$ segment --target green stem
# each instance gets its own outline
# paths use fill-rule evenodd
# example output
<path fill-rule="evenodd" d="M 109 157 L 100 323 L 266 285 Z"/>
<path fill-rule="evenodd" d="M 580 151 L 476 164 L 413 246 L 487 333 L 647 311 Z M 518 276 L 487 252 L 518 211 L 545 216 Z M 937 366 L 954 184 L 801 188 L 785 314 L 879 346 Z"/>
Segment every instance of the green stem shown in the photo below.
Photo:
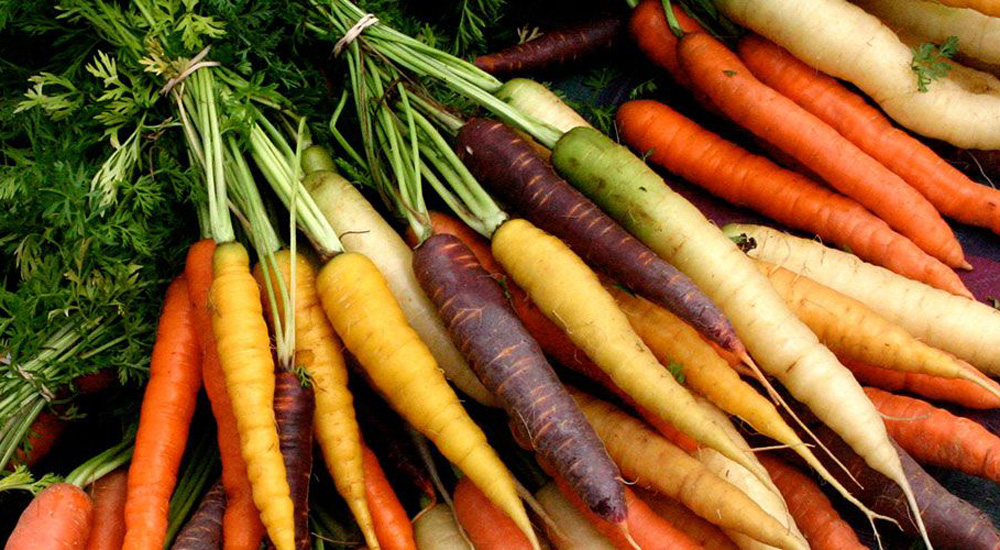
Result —
<path fill-rule="evenodd" d="M 216 448 L 214 434 L 207 430 L 202 433 L 191 451 L 184 467 L 179 476 L 176 488 L 169 504 L 169 522 L 165 541 L 165 548 L 170 545 L 190 515 L 192 509 L 196 504 L 208 485 L 216 476 L 218 461 L 218 452 Z"/>
<path fill-rule="evenodd" d="M 134 449 L 135 428 L 129 430 L 123 441 L 101 453 L 77 467 L 65 478 L 65 482 L 82 488 L 113 471 L 130 460 Z"/>

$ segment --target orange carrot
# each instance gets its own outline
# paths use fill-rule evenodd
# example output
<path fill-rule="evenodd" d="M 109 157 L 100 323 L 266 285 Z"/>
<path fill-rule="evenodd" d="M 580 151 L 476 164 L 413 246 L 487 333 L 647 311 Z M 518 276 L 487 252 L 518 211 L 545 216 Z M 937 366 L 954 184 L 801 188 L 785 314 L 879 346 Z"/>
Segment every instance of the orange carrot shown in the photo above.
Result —
<path fill-rule="evenodd" d="M 376 536 L 383 550 L 416 550 L 413 527 L 407 514 L 395 494 L 379 464 L 377 458 L 367 446 L 363 444 L 363 464 L 365 475 L 365 493 L 374 524 Z"/>
<path fill-rule="evenodd" d="M 921 463 L 952 469 L 1000 482 L 1000 439 L 980 424 L 968 419 L 956 416 L 919 399 L 895 395 L 878 389 L 866 387 L 864 392 L 883 416 L 888 432 L 899 445 Z"/>
<path fill-rule="evenodd" d="M 893 392 L 901 392 L 912 393 L 932 400 L 949 402 L 973 409 L 983 409 L 1000 408 L 1000 398 L 974 383 L 966 380 L 945 378 L 923 374 L 890 370 L 847 359 L 841 358 L 842 363 L 851 371 L 860 383 Z"/>
<path fill-rule="evenodd" d="M 861 544 L 852 528 L 839 515 L 833 508 L 831 502 L 813 480 L 777 458 L 761 453 L 756 456 L 765 467 L 787 503 L 789 511 L 813 550 L 863 550 L 868 547 Z"/>
<path fill-rule="evenodd" d="M 31 424 L 30 430 L 25 442 L 25 447 L 29 450 L 19 449 L 12 463 L 13 467 L 22 464 L 30 468 L 47 455 L 65 430 L 66 422 L 54 413 L 43 410 Z"/>
<path fill-rule="evenodd" d="M 213 278 L 213 256 L 216 244 L 208 238 L 192 245 L 188 253 L 185 269 L 185 276 L 189 283 L 189 295 L 194 306 L 197 331 L 203 353 L 202 364 L 203 381 L 216 420 L 222 468 L 222 477 L 227 496 L 227 504 L 223 522 L 224 550 L 257 550 L 263 537 L 264 528 L 253 500 L 246 464 L 241 454 L 239 434 L 218 356 L 209 308 L 209 293 Z"/>
<path fill-rule="evenodd" d="M 187 282 L 183 275 L 174 280 L 168 288 L 159 323 L 150 366 L 150 378 L 145 391 L 136 442 L 128 477 L 128 493 L 125 506 L 125 520 L 126 533 L 123 550 L 138 550 L 163 547 L 168 525 L 169 500 L 175 485 L 201 383 L 201 354 Z"/>
<path fill-rule="evenodd" d="M 454 493 L 454 510 L 456 518 L 467 534 L 477 550 L 531 550 L 531 544 L 515 524 L 480 491 L 468 477 L 463 477 L 456 486 Z"/>
<path fill-rule="evenodd" d="M 637 497 L 630 489 L 626 488 L 625 495 L 628 512 L 627 519 L 628 531 L 637 546 L 645 550 L 694 550 L 704 548 L 682 531 L 673 526 L 670 522 L 653 512 L 647 504 Z M 565 498 L 571 502 L 592 524 L 620 550 L 631 550 L 636 547 L 629 542 L 618 527 L 596 516 L 583 502 L 561 477 L 555 476 L 554 480 Z"/>
<path fill-rule="evenodd" d="M 710 35 L 703 33 L 692 33 L 681 39 L 677 50 L 681 66 L 688 74 L 696 88 L 707 95 L 731 119 L 800 161 L 833 186 L 871 210 L 890 226 L 909 238 L 922 249 L 952 267 L 969 268 L 958 241 L 937 211 L 921 194 L 818 118 L 755 78 L 735 53 Z"/>
<path fill-rule="evenodd" d="M 677 83 L 689 89 L 693 88 L 690 79 L 682 68 L 677 55 L 678 38 L 670 28 L 661 0 L 643 0 L 633 11 L 630 21 L 630 31 L 633 39 L 645 55 L 654 65 L 667 71 Z M 689 16 L 678 5 L 672 5 L 673 12 L 682 30 L 687 33 L 704 32 L 704 28 Z"/>
<path fill-rule="evenodd" d="M 738 546 L 718 527 L 695 514 L 682 504 L 671 498 L 642 488 L 637 488 L 636 492 L 638 497 L 649 505 L 654 512 L 668 521 L 686 534 L 707 550 L 738 550 Z"/>
<path fill-rule="evenodd" d="M 100 478 L 92 484 L 93 524 L 87 541 L 86 550 L 122 550 L 125 536 L 125 509 L 129 475 L 127 470 L 119 469 Z"/>
<path fill-rule="evenodd" d="M 22 513 L 17 524 L 7 541 L 4 550 L 85 550 L 92 524 L 93 506 L 90 497 L 82 490 L 73 484 L 62 483 L 51 486 L 39 493 Z"/>
<path fill-rule="evenodd" d="M 649 159 L 731 203 L 750 207 L 787 226 L 816 233 L 826 241 L 848 247 L 861 258 L 888 268 L 897 273 L 952 292 L 959 292 L 965 288 L 955 272 L 916 246 L 913 242 L 892 230 L 887 224 L 852 199 L 843 196 L 804 176 L 780 167 L 764 157 L 753 154 L 707 130 L 664 104 L 649 99 L 626 102 L 618 110 L 617 119 L 622 138 L 639 152 L 651 151 Z"/>
<path fill-rule="evenodd" d="M 738 50 L 739 56 L 756 77 L 829 125 L 858 147 L 890 169 L 925 196 L 942 214 L 964 223 L 985 227 L 1000 234 L 1000 190 L 975 183 L 921 142 L 895 126 L 880 110 L 872 106 L 861 96 L 849 90 L 835 79 L 807 65 L 773 42 L 756 35 L 747 35 L 739 42 Z"/>

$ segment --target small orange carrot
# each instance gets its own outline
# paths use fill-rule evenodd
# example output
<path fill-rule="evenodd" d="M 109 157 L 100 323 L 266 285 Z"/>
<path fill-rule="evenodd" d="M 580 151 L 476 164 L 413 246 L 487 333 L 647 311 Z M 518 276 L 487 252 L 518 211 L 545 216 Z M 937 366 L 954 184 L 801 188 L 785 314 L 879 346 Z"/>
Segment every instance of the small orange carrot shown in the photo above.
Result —
<path fill-rule="evenodd" d="M 813 480 L 780 460 L 761 452 L 757 457 L 765 467 L 787 503 L 789 511 L 808 542 L 812 550 L 863 550 L 868 547 L 861 544 L 852 528 L 839 515 L 833 508 L 831 502 Z"/>
<path fill-rule="evenodd" d="M 944 410 L 918 399 L 896 395 L 866 386 L 865 393 L 883 416 L 888 432 L 899 445 L 921 463 L 957 470 L 1000 483 L 1000 439 L 984 427 L 974 421 L 956 416 Z"/>
<path fill-rule="evenodd" d="M 384 550 L 417 550 L 413 527 L 405 510 L 402 506 L 385 476 L 374 453 L 363 443 L 362 448 L 366 498 L 370 509 L 377 539 Z"/>
<path fill-rule="evenodd" d="M 854 375 L 860 383 L 893 392 L 901 392 L 912 393 L 933 400 L 955 403 L 968 408 L 983 409 L 1000 408 L 1000 398 L 975 383 L 966 380 L 945 378 L 923 374 L 897 371 L 874 366 L 841 357 L 842 362 Z"/>
<path fill-rule="evenodd" d="M 125 511 L 128 483 L 128 470 L 120 469 L 102 477 L 93 483 L 91 487 L 91 496 L 93 504 L 93 522 L 85 550 L 122 550 L 125 536 Z"/>
<path fill-rule="evenodd" d="M 471 540 L 477 550 L 531 550 L 531 544 L 515 524 L 480 491 L 468 477 L 462 477 L 454 491 L 454 509 L 456 518 Z"/>
<path fill-rule="evenodd" d="M 93 507 L 90 497 L 76 485 L 61 483 L 50 486 L 39 493 L 22 513 L 13 531 L 7 541 L 4 550 L 84 550 L 92 527 Z"/>

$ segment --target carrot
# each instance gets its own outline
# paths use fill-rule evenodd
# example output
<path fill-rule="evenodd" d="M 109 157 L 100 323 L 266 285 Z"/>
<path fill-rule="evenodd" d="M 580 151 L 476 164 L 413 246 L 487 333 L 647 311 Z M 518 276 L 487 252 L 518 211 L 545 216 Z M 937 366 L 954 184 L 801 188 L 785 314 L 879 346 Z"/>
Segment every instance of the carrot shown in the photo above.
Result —
<path fill-rule="evenodd" d="M 437 504 L 422 513 L 414 522 L 414 530 L 416 542 L 416 547 L 420 550 L 472 550 L 470 546 L 459 529 L 452 512 L 447 505 Z"/>
<path fill-rule="evenodd" d="M 890 434 L 896 442 L 920 463 L 961 471 L 1000 483 L 1000 439 L 981 425 L 971 420 L 956 416 L 919 399 L 896 395 L 873 388 L 865 388 L 866 394 L 883 416 Z"/>
<path fill-rule="evenodd" d="M 422 286 L 438 308 L 457 343 L 486 387 L 496 394 L 510 417 L 523 423 L 534 449 L 558 470 L 595 513 L 612 523 L 623 523 L 626 514 L 623 489 L 619 482 L 620 474 L 571 398 L 562 386 L 541 350 L 518 320 L 499 286 L 480 265 L 469 249 L 456 237 L 449 235 L 435 235 L 425 241 L 414 254 L 414 269 Z"/>
<path fill-rule="evenodd" d="M 701 517 L 725 529 L 745 534 L 758 540 L 783 548 L 802 548 L 801 543 L 789 534 L 779 522 L 765 512 L 745 494 L 711 472 L 702 464 L 648 428 L 641 422 L 618 410 L 614 406 L 574 390 L 574 396 L 588 420 L 592 424 L 625 476 L 636 481 L 641 486 L 655 490 L 678 500 Z"/>
<path fill-rule="evenodd" d="M 313 431 L 338 492 L 348 504 L 370 547 L 375 550 L 378 546 L 364 492 L 364 476 L 361 452 L 361 439 L 353 405 L 353 398 L 347 387 L 348 374 L 340 343 L 322 308 L 316 289 L 316 270 L 313 264 L 301 254 L 292 255 L 287 249 L 274 253 L 272 269 L 290 286 L 294 285 L 295 301 L 294 310 L 296 362 L 301 365 L 309 376 L 312 391 L 304 391 L 295 374 L 281 373 L 277 379 L 278 388 L 288 385 L 295 395 L 286 402 L 301 417 L 308 414 L 310 422 L 300 422 L 300 439 L 294 447 L 286 450 L 283 435 L 282 450 L 287 462 L 297 456 L 302 463 L 287 470 L 299 472 L 298 482 L 289 481 L 299 517 L 296 523 L 299 541 L 308 540 L 308 481 L 311 470 L 312 443 L 309 435 Z M 263 270 L 259 263 L 253 272 L 259 284 L 264 282 Z M 284 303 L 278 302 L 280 317 L 285 318 Z M 275 391 L 276 412 L 279 408 L 279 391 Z M 270 301 L 264 301 L 265 308 L 270 309 Z M 291 279 L 293 261 L 295 278 Z"/>
<path fill-rule="evenodd" d="M 288 484 L 295 512 L 295 533 L 296 549 L 305 550 L 311 547 L 308 520 L 309 485 L 312 471 L 313 441 L 313 413 L 315 406 L 315 400 L 312 388 L 304 385 L 295 372 L 284 370 L 275 375 L 274 405 L 281 452 L 284 459 Z"/>
<path fill-rule="evenodd" d="M 523 550 L 532 548 L 530 543 L 513 522 L 497 509 L 467 477 L 463 477 L 456 486 L 454 493 L 454 505 L 456 518 L 467 534 L 477 550 Z M 568 491 L 572 494 L 572 488 Z"/>
<path fill-rule="evenodd" d="M 748 470 L 757 472 L 744 452 L 735 449 L 733 444 L 712 422 L 707 422 L 690 393 L 667 374 L 649 349 L 632 329 L 625 316 L 594 274 L 565 244 L 526 221 L 518 219 L 504 223 L 493 235 L 492 248 L 495 257 L 519 285 L 526 290 L 531 298 L 614 382 L 640 405 L 669 422 L 699 442 L 717 449 L 738 463 L 747 464 Z"/>
<path fill-rule="evenodd" d="M 538 71 L 571 64 L 580 59 L 611 47 L 619 36 L 625 23 L 619 17 L 606 17 L 547 32 L 536 38 L 497 52 L 478 56 L 474 61 L 475 65 L 488 73 L 505 75 Z"/>
<path fill-rule="evenodd" d="M 950 402 L 969 408 L 978 409 L 1000 408 L 1000 399 L 995 394 L 984 389 L 978 384 L 958 379 L 950 379 L 934 376 L 886 369 L 843 358 L 842 363 L 850 369 L 859 382 L 893 392 L 904 392 L 918 395 L 931 400 Z"/>
<path fill-rule="evenodd" d="M 727 412 L 741 418 L 757 430 L 794 450 L 842 495 L 871 518 L 872 514 L 833 477 L 789 425 L 785 423 L 777 409 L 753 388 L 741 380 L 736 372 L 704 342 L 692 328 L 662 308 L 618 288 L 606 285 L 637 332 L 663 365 L 677 366 L 687 385 Z M 665 434 L 668 439 L 675 440 L 671 435 Z"/>
<path fill-rule="evenodd" d="M 724 348 L 738 354 L 746 354 L 745 349 L 726 318 L 711 301 L 689 279 L 634 238 L 589 200 L 557 175 L 553 167 L 513 130 L 501 122 L 485 119 L 470 119 L 459 132 L 456 141 L 457 155 L 489 192 L 502 198 L 511 209 L 524 216 L 536 226 L 562 240 L 586 262 L 653 302 L 672 311 L 689 322 L 701 332 Z"/>
<path fill-rule="evenodd" d="M 468 415 L 438 369 L 429 351 L 406 321 L 402 311 L 390 292 L 382 275 L 372 262 L 363 255 L 349 252 L 337 255 L 324 266 L 317 281 L 317 288 L 324 310 L 349 350 L 355 355 L 376 387 L 405 419 L 434 442 L 445 457 L 451 459 L 467 475 L 527 534 L 532 538 L 530 523 L 517 496 L 512 477 L 487 442 L 484 434 Z"/>
<path fill-rule="evenodd" d="M 731 119 L 795 158 L 840 191 L 854 199 L 883 219 L 891 227 L 909 238 L 923 250 L 952 267 L 970 268 L 953 233 L 934 208 L 919 192 L 819 119 L 755 78 L 734 52 L 708 34 L 696 33 L 683 37 L 678 46 L 678 54 L 682 68 L 688 72 L 695 87 L 705 94 Z"/>
<path fill-rule="evenodd" d="M 274 408 L 274 362 L 272 358 L 267 325 L 264 319 L 259 289 L 250 271 L 249 258 L 243 246 L 235 242 L 227 242 L 216 247 L 213 259 L 214 275 L 210 297 L 213 331 L 215 335 L 219 358 L 239 431 L 242 455 L 246 463 L 254 500 L 271 541 L 278 550 L 291 550 L 296 547 L 294 510 L 277 432 Z"/>
<path fill-rule="evenodd" d="M 128 550 L 159 548 L 164 545 L 168 523 L 169 501 L 175 485 L 201 383 L 201 354 L 194 318 L 194 307 L 190 299 L 187 280 L 182 274 L 170 284 L 164 302 L 150 364 L 150 378 L 145 391 L 136 439 L 136 445 L 128 475 L 128 492 L 124 509 L 125 538 L 122 548 Z"/>
<path fill-rule="evenodd" d="M 550 482 L 537 491 L 535 495 L 537 500 L 542 506 L 545 512 L 554 521 L 545 523 L 546 532 L 549 539 L 558 550 L 614 550 L 615 546 L 585 517 L 582 511 L 571 503 L 554 482 Z"/>
<path fill-rule="evenodd" d="M 619 529 L 591 513 L 561 477 L 557 476 L 553 479 L 562 493 L 603 535 L 614 543 L 615 547 L 621 550 L 633 550 L 633 543 L 644 550 L 663 549 L 696 550 L 704 548 L 682 531 L 673 526 L 670 522 L 654 513 L 647 504 L 637 497 L 630 489 L 626 488 L 625 496 L 628 506 L 628 531 L 634 541 L 629 541 Z"/>
<path fill-rule="evenodd" d="M 444 213 L 432 211 L 429 214 L 429 222 L 434 233 L 453 235 L 463 242 L 475 256 L 480 265 L 496 280 L 502 284 L 509 301 L 516 312 L 520 321 L 542 348 L 546 355 L 551 356 L 560 364 L 579 372 L 604 374 L 569 338 L 556 324 L 549 320 L 521 287 L 509 277 L 493 256 L 488 241 L 462 222 Z M 407 240 L 412 244 L 416 244 L 416 238 L 412 231 L 407 231 Z"/>
<path fill-rule="evenodd" d="M 125 536 L 125 511 L 128 486 L 129 472 L 123 469 L 119 469 L 102 477 L 91 485 L 91 496 L 93 512 L 92 527 L 87 541 L 86 550 L 122 550 Z M 188 296 L 183 296 L 186 301 Z"/>
<path fill-rule="evenodd" d="M 1000 17 L 1000 7 L 994 3 L 987 0 L 938 0 L 941 4 L 952 7 L 969 9 L 977 11 L 983 14 L 995 17 Z"/>
<path fill-rule="evenodd" d="M 657 493 L 639 488 L 636 489 L 638 497 L 648 504 L 651 510 L 671 523 L 684 532 L 707 550 L 738 550 L 736 544 L 730 539 L 716 526 L 693 513 L 689 509 L 673 499 Z"/>
<path fill-rule="evenodd" d="M 23 448 L 19 449 L 16 456 L 10 465 L 15 466 L 22 464 L 30 468 L 47 455 L 65 430 L 67 426 L 66 422 L 53 412 L 42 411 L 32 423 Z"/>
<path fill-rule="evenodd" d="M 592 127 L 587 121 L 566 104 L 554 93 L 542 84 L 526 78 L 515 78 L 508 81 L 495 92 L 495 96 L 521 112 L 534 117 L 545 122 L 560 131 L 565 132 L 579 126 Z"/>
<path fill-rule="evenodd" d="M 437 363 L 462 392 L 483 404 L 494 405 L 495 400 L 468 367 L 450 337 L 433 305 L 420 288 L 412 269 L 412 250 L 403 241 L 398 234 L 352 184 L 333 171 L 333 162 L 322 147 L 314 146 L 304 150 L 302 163 L 306 174 L 303 183 L 322 214 L 336 232 L 343 236 L 343 244 L 346 250 L 364 254 L 379 268 L 409 323 L 431 351 Z"/>
<path fill-rule="evenodd" d="M 797 525 L 801 528 L 812 550 L 865 550 L 865 546 L 861 544 L 852 528 L 839 516 L 822 490 L 807 476 L 775 457 L 763 453 L 756 455 L 770 473 L 772 479 L 781 492 Z"/>
<path fill-rule="evenodd" d="M 763 157 L 755 155 L 705 129 L 667 106 L 651 99 L 626 102 L 617 111 L 618 126 L 624 140 L 636 151 L 652 151 L 647 158 L 731 203 L 752 208 L 787 226 L 815 233 L 825 240 L 848 247 L 860 257 L 906 276 L 955 293 L 966 292 L 965 288 L 956 273 L 899 234 L 859 204 L 797 173 L 782 168 Z"/>
<path fill-rule="evenodd" d="M 758 79 L 787 97 L 829 125 L 861 149 L 891 170 L 926 197 L 931 204 L 944 215 L 965 223 L 985 227 L 1000 234 L 1000 191 L 974 182 L 922 143 L 896 127 L 878 110 L 834 79 L 816 71 L 770 41 L 755 35 L 748 35 L 739 42 L 739 56 Z"/>
<path fill-rule="evenodd" d="M 185 266 L 185 276 L 189 284 L 189 295 L 193 305 L 198 336 L 203 354 L 202 361 L 202 377 L 217 425 L 218 439 L 222 465 L 222 482 L 225 487 L 227 500 L 223 524 L 225 550 L 257 550 L 263 537 L 264 528 L 253 500 L 246 464 L 240 450 L 239 436 L 230 398 L 227 392 L 212 327 L 209 298 L 212 279 L 212 258 L 216 247 L 214 241 L 205 238 L 190 247 Z"/>
<path fill-rule="evenodd" d="M 222 546 L 223 528 L 223 516 L 226 505 L 226 494 L 225 487 L 220 480 L 204 495 L 198 508 L 179 533 L 170 550 L 218 550 Z"/>
<path fill-rule="evenodd" d="M 688 275 L 721 307 L 761 368 L 779 380 L 797 400 L 805 404 L 826 423 L 834 428 L 876 468 L 898 483 L 913 504 L 912 493 L 880 418 L 855 380 L 830 351 L 820 344 L 814 334 L 792 314 L 766 278 L 717 227 L 713 225 L 692 205 L 667 187 L 660 177 L 630 152 L 596 131 L 578 127 L 563 136 L 553 150 L 553 164 L 562 175 L 652 249 Z M 853 412 L 848 416 L 837 413 L 847 405 Z"/>
<path fill-rule="evenodd" d="M 387 550 L 412 550 L 416 548 L 413 527 L 406 512 L 389 483 L 374 453 L 362 442 L 362 453 L 364 473 L 364 486 L 366 501 L 370 509 L 373 526 L 379 545 Z"/>
<path fill-rule="evenodd" d="M 630 32 L 633 39 L 647 59 L 656 66 L 667 71 L 676 82 L 686 88 L 692 89 L 691 79 L 682 68 L 677 55 L 678 38 L 671 29 L 664 10 L 662 0 L 643 0 L 634 8 L 630 21 Z M 689 16 L 678 5 L 672 5 L 673 14 L 684 33 L 704 32 L 705 30 L 701 25 Z M 703 94 L 698 93 L 700 100 L 708 101 Z"/>
<path fill-rule="evenodd" d="M 802 275 L 863 303 L 881 316 L 899 325 L 911 335 L 931 346 L 952 354 L 989 374 L 1000 374 L 1000 351 L 992 343 L 1000 340 L 1000 311 L 981 303 L 954 295 L 899 276 L 880 267 L 865 263 L 850 254 L 826 247 L 816 242 L 787 235 L 775 230 L 759 226 L 732 224 L 724 228 L 725 233 L 736 239 L 744 234 L 753 239 L 753 248 L 748 252 L 752 257 L 775 264 Z"/>
<path fill-rule="evenodd" d="M 84 491 L 72 484 L 60 483 L 51 486 L 39 493 L 21 514 L 17 524 L 4 546 L 4 550 L 35 550 L 41 548 L 48 550 L 84 550 L 92 527 L 93 513 L 93 505 L 90 498 Z"/>
<path fill-rule="evenodd" d="M 883 318 L 860 302 L 839 293 L 805 277 L 776 266 L 760 262 L 759 266 L 798 317 L 805 322 L 828 348 L 840 357 L 890 369 L 964 380 L 979 385 L 984 389 L 1000 396 L 1000 389 L 972 368 L 962 364 L 947 354 L 929 346 L 914 338 L 898 325 Z"/>
<path fill-rule="evenodd" d="M 905 127 L 919 134 L 946 141 L 963 148 L 991 150 L 1000 148 L 1000 82 L 987 74 L 955 66 L 948 76 L 934 80 L 921 91 L 917 84 L 917 76 L 912 69 L 913 52 L 893 31 L 862 9 L 844 0 L 765 0 L 719 0 L 716 4 L 720 11 L 738 23 L 777 43 L 817 70 L 852 83 L 879 104 L 888 115 Z M 817 21 L 837 23 L 832 25 L 815 26 Z"/>

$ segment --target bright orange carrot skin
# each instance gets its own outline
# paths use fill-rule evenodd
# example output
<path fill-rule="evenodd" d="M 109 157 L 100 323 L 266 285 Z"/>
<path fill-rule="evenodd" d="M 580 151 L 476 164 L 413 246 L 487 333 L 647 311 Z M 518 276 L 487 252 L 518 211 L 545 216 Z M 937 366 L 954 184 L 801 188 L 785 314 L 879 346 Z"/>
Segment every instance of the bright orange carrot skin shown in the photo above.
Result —
<path fill-rule="evenodd" d="M 636 492 L 638 497 L 649 505 L 650 509 L 659 516 L 664 518 L 681 530 L 707 550 L 738 550 L 737 546 L 723 531 L 713 524 L 695 514 L 682 504 L 673 499 L 651 491 L 639 488 Z"/>
<path fill-rule="evenodd" d="M 787 503 L 791 514 L 813 550 L 864 550 L 868 547 L 861 544 L 851 526 L 842 519 L 832 506 L 831 502 L 813 480 L 782 461 L 765 453 L 755 455 L 765 467 Z"/>
<path fill-rule="evenodd" d="M 531 544 L 517 526 L 478 489 L 467 477 L 463 477 L 456 486 L 453 497 L 456 518 L 467 534 L 477 550 L 531 550 Z"/>
<path fill-rule="evenodd" d="M 895 441 L 918 461 L 925 464 L 958 470 L 1000 483 L 1000 439 L 981 425 L 971 420 L 954 415 L 919 399 L 895 395 L 875 388 L 865 387 L 865 393 L 883 416 L 888 431 Z"/>
<path fill-rule="evenodd" d="M 53 485 L 39 493 L 22 513 L 17 524 L 7 541 L 4 550 L 85 550 L 92 523 L 93 509 L 90 497 L 82 490 L 74 485 L 61 483 Z"/>
<path fill-rule="evenodd" d="M 985 409 L 1000 408 L 1000 398 L 976 384 L 966 380 L 945 378 L 923 374 L 895 371 L 841 358 L 843 363 L 854 375 L 860 383 L 893 392 L 903 392 L 915 394 L 931 400 L 949 402 L 973 409 Z"/>
<path fill-rule="evenodd" d="M 628 512 L 626 521 L 629 533 L 637 545 L 644 550 L 702 550 L 702 546 L 657 514 L 631 490 L 626 487 L 625 495 Z M 555 475 L 554 480 L 562 493 L 603 535 L 613 542 L 618 550 L 630 550 L 634 548 L 627 540 L 618 527 L 601 519 L 588 509 L 582 501 L 561 477 Z"/>
<path fill-rule="evenodd" d="M 209 308 L 209 294 L 213 278 L 213 257 L 216 243 L 207 238 L 194 244 L 189 250 L 185 267 L 185 276 L 188 281 L 190 298 L 194 305 L 197 332 L 203 352 L 202 365 L 203 382 L 216 420 L 222 468 L 222 479 L 227 493 L 227 504 L 223 521 L 224 550 L 258 550 L 264 534 L 264 528 L 252 498 L 252 491 L 244 460 L 241 453 L 239 435 L 218 356 Z"/>
<path fill-rule="evenodd" d="M 128 492 L 125 508 L 126 533 L 123 550 L 139 550 L 163 547 L 168 524 L 169 501 L 175 485 L 202 379 L 200 348 L 194 320 L 194 307 L 189 297 L 188 283 L 182 274 L 168 288 L 157 331 L 150 367 L 150 378 L 145 391 L 135 446 L 128 477 Z"/>
<path fill-rule="evenodd" d="M 697 89 L 706 94 L 729 118 L 797 159 L 833 186 L 871 210 L 893 228 L 909 238 L 922 249 L 952 267 L 967 267 L 961 247 L 948 226 L 937 211 L 921 194 L 818 118 L 754 77 L 737 55 L 707 33 L 692 33 L 681 39 L 677 50 L 681 66 L 688 74 Z"/>
<path fill-rule="evenodd" d="M 883 266 L 902 275 L 951 292 L 959 292 L 965 287 L 955 272 L 922 250 L 852 199 L 836 193 L 804 176 L 781 167 L 764 157 L 755 155 L 709 131 L 664 104 L 649 99 L 624 103 L 617 112 L 618 127 L 623 138 L 634 149 L 641 152 L 652 151 L 647 158 L 731 203 L 752 208 L 787 226 L 816 233 L 824 240 L 848 247 L 861 258 Z"/>
<path fill-rule="evenodd" d="M 95 481 L 92 486 L 93 520 L 91 529 L 85 550 L 122 550 L 125 536 L 125 508 L 128 485 L 128 471 L 124 469 L 119 469 Z"/>
<path fill-rule="evenodd" d="M 362 444 L 363 458 L 363 464 L 365 475 L 365 493 L 374 524 L 377 539 L 384 550 L 417 550 L 414 534 L 413 527 L 406 512 L 389 483 L 375 455 L 366 445 Z"/>
<path fill-rule="evenodd" d="M 762 37 L 750 34 L 741 39 L 738 48 L 739 56 L 756 77 L 828 124 L 853 143 L 894 172 L 924 195 L 942 214 L 961 222 L 988 228 L 1000 234 L 1000 190 L 975 183 L 921 142 L 893 125 L 888 118 L 859 95 L 849 90 L 835 79 L 806 65 L 780 46 Z"/>
<path fill-rule="evenodd" d="M 670 28 L 661 0 L 643 0 L 633 11 L 630 21 L 630 31 L 633 39 L 645 55 L 654 65 L 667 71 L 677 83 L 689 89 L 692 87 L 690 79 L 682 68 L 677 56 L 677 47 L 679 40 Z M 689 33 L 706 31 L 702 26 L 689 17 L 679 6 L 673 5 L 674 14 L 683 31 Z"/>

